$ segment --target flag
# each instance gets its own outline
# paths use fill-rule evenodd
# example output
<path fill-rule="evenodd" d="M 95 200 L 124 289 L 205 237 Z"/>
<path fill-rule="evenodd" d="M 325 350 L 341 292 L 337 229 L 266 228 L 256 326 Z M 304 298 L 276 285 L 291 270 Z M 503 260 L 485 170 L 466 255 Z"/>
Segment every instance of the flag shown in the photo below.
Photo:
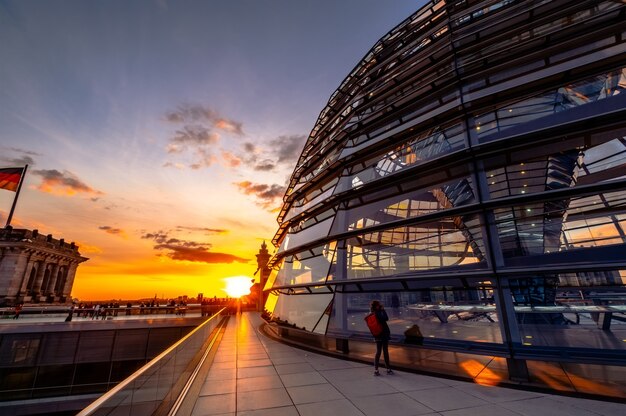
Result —
<path fill-rule="evenodd" d="M 16 192 L 22 175 L 25 168 L 0 168 L 0 189 L 3 189 L 11 191 Z"/>

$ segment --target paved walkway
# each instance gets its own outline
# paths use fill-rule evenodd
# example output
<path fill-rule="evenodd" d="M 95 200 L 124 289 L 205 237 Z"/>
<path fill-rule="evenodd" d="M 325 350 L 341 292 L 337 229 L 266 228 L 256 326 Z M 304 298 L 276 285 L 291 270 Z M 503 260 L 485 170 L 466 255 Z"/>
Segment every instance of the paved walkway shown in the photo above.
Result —
<path fill-rule="evenodd" d="M 227 328 L 194 406 L 192 416 L 218 415 L 317 416 L 335 415 L 348 416 L 359 415 L 410 416 L 415 415 L 474 416 L 524 416 L 596 416 L 601 415 L 612 416 L 626 414 L 626 405 L 497 387 L 488 387 L 470 383 L 397 371 L 392 376 L 382 372 L 380 377 L 373 376 L 372 366 L 320 355 L 288 346 L 270 339 L 259 333 L 257 329 L 262 322 L 257 313 L 246 313 L 230 319 Z"/>

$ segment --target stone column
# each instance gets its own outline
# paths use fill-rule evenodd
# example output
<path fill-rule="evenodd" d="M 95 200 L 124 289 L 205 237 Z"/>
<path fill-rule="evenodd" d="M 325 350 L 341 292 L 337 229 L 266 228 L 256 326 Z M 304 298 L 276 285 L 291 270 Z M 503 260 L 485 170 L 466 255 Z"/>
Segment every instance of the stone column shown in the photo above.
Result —
<path fill-rule="evenodd" d="M 41 289 L 45 292 L 42 294 L 45 296 L 53 295 L 54 297 L 54 289 L 56 282 L 57 277 L 57 273 L 59 269 L 58 259 L 57 258 L 57 262 L 53 263 L 50 268 L 51 272 L 48 281 L 47 287 Z"/>
<path fill-rule="evenodd" d="M 57 276 L 53 290 L 55 298 L 57 299 L 63 296 L 63 289 L 65 285 L 68 265 L 64 264 L 59 264 L 58 270 L 57 272 Z"/>
<path fill-rule="evenodd" d="M 44 277 L 47 264 L 46 263 L 46 258 L 45 258 L 40 261 L 40 265 L 37 271 L 37 275 L 35 281 L 31 290 L 33 298 L 34 299 L 39 296 L 39 295 L 41 291 L 41 286 L 43 282 Z"/>
<path fill-rule="evenodd" d="M 29 250 L 26 267 L 24 269 L 22 277 L 20 284 L 18 288 L 18 297 L 22 297 L 26 295 L 28 283 L 31 271 L 34 266 L 34 261 L 32 257 L 33 256 L 32 251 Z"/>
<path fill-rule="evenodd" d="M 0 302 L 2 303 L 13 304 L 18 296 L 20 284 L 23 275 L 23 271 L 28 262 L 28 255 L 24 252 L 16 248 L 5 248 L 0 255 L 0 276 L 3 276 L 0 280 Z"/>
<path fill-rule="evenodd" d="M 70 298 L 71 300 L 71 289 L 72 289 L 78 265 L 79 264 L 75 262 L 71 262 L 68 266 L 67 272 L 66 270 L 67 275 L 64 287 L 62 289 L 61 297 Z"/>

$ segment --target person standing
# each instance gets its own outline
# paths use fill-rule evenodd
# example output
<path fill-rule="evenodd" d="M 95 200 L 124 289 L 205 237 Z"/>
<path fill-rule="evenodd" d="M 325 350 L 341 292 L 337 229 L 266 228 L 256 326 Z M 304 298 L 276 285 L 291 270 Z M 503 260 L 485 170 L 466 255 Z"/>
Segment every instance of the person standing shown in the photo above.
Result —
<path fill-rule="evenodd" d="M 71 306 L 69 310 L 68 315 L 65 320 L 65 322 L 71 322 L 72 320 L 75 307 L 76 306 L 72 305 Z"/>
<path fill-rule="evenodd" d="M 394 374 L 390 367 L 389 358 L 388 345 L 390 337 L 390 330 L 387 322 L 389 318 L 382 303 L 376 299 L 371 302 L 370 308 L 371 312 L 375 314 L 376 318 L 382 327 L 382 331 L 379 335 L 375 336 L 376 346 L 376 351 L 374 363 L 375 367 L 374 376 L 380 376 L 379 368 L 379 364 L 381 353 L 383 354 L 385 365 L 387 370 L 387 374 Z"/>
<path fill-rule="evenodd" d="M 22 308 L 22 304 L 16 304 L 14 308 L 14 314 L 13 319 L 18 319 L 20 315 Z"/>

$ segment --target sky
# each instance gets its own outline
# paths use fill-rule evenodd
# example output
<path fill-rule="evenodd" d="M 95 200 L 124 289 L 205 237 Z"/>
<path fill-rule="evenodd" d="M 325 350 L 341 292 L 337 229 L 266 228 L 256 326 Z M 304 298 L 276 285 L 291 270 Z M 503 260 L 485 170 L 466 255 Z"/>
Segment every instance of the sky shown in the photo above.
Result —
<path fill-rule="evenodd" d="M 0 168 L 29 165 L 11 225 L 15 228 L 38 229 L 40 233 L 75 242 L 88 261 L 79 265 L 72 295 L 80 300 L 131 299 L 187 295 L 224 296 L 224 277 L 253 276 L 257 268 L 255 256 L 264 240 L 272 254 L 271 240 L 277 228 L 276 219 L 286 185 L 306 139 L 333 91 L 379 39 L 420 7 L 426 1 L 332 0 L 92 0 L 0 1 Z M 15 193 L 0 189 L 0 226 L 4 226 Z"/>

